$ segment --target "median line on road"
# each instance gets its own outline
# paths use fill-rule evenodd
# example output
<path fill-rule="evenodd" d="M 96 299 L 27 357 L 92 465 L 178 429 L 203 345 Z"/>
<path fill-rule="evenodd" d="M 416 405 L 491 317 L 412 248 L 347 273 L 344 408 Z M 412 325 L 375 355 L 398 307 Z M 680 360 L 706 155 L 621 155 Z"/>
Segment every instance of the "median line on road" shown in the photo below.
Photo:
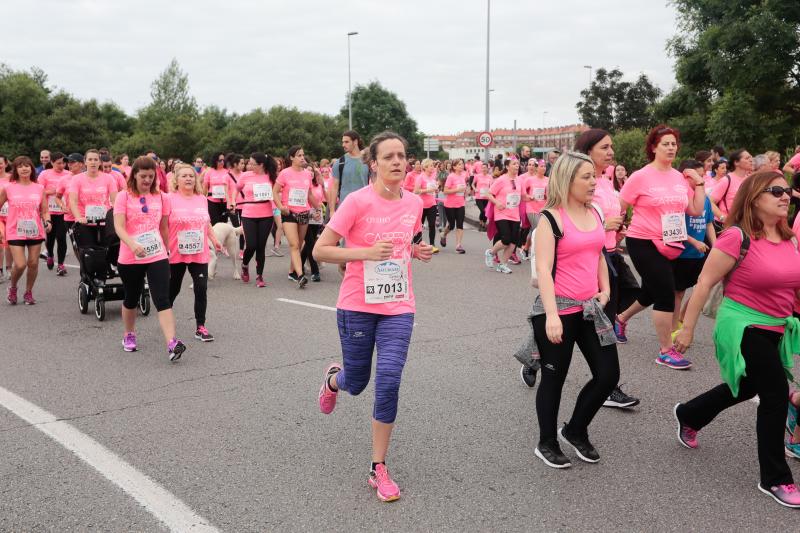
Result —
<path fill-rule="evenodd" d="M 327 306 L 313 303 L 296 300 L 284 298 L 276 298 L 277 301 L 308 307 L 325 310 L 334 311 L 338 310 L 334 307 Z M 418 323 L 415 321 L 413 325 L 417 327 Z"/>
<path fill-rule="evenodd" d="M 217 532 L 218 530 L 205 519 L 197 514 L 178 498 L 156 482 L 137 470 L 117 455 L 74 427 L 5 388 L 0 387 L 0 404 L 9 411 L 30 424 L 70 451 L 132 497 L 159 521 L 172 531 L 184 531 Z"/>

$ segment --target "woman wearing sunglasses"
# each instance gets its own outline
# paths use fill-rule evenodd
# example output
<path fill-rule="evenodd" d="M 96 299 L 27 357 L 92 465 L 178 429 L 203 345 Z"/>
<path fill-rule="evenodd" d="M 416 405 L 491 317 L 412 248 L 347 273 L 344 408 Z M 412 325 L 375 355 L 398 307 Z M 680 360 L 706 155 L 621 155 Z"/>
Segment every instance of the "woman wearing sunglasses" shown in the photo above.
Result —
<path fill-rule="evenodd" d="M 507 172 L 493 182 L 487 194 L 488 199 L 494 206 L 494 219 L 497 230 L 492 248 L 485 251 L 485 260 L 487 268 L 492 268 L 494 264 L 494 256 L 498 253 L 499 263 L 495 268 L 497 272 L 508 274 L 513 273 L 507 264 L 509 259 L 515 250 L 515 243 L 518 242 L 520 229 L 520 205 L 523 183 L 517 179 L 520 166 L 519 160 L 513 156 L 509 161 Z"/>
<path fill-rule="evenodd" d="M 724 410 L 759 395 L 760 401 L 757 411 L 756 430 L 760 480 L 757 488 L 784 506 L 800 508 L 800 492 L 794 483 L 791 471 L 784 456 L 784 424 L 787 414 L 789 388 L 786 374 L 792 366 L 792 354 L 800 352 L 799 321 L 793 315 L 793 303 L 800 286 L 800 257 L 794 235 L 786 223 L 791 190 L 781 173 L 764 170 L 754 174 L 742 182 L 725 223 L 726 228 L 718 238 L 706 261 L 688 305 L 682 330 L 676 336 L 675 347 L 682 352 L 690 347 L 698 317 L 712 287 L 720 281 L 724 283 L 724 298 L 719 308 L 713 336 L 723 383 L 687 402 L 677 404 L 674 409 L 680 443 L 690 449 L 698 448 L 698 433 Z"/>
<path fill-rule="evenodd" d="M 227 212 L 233 213 L 235 205 L 235 199 L 236 187 L 226 167 L 226 159 L 225 154 L 221 152 L 213 155 L 212 162 L 213 168 L 208 169 L 203 176 L 206 193 L 208 197 L 208 208 L 212 226 L 217 223 L 226 221 L 225 214 Z"/>
<path fill-rule="evenodd" d="M 122 308 L 122 316 L 125 329 L 123 347 L 126 352 L 132 352 L 137 350 L 135 323 L 138 304 L 146 275 L 153 303 L 158 312 L 158 319 L 167 345 L 169 361 L 177 361 L 187 347 L 175 336 L 175 320 L 170 301 L 170 269 L 165 243 L 169 243 L 168 224 L 170 205 L 165 195 L 160 193 L 156 176 L 157 162 L 147 157 L 139 157 L 134 161 L 126 190 L 118 193 L 114 206 L 114 228 L 121 242 L 118 263 L 118 268 L 125 295 Z"/>

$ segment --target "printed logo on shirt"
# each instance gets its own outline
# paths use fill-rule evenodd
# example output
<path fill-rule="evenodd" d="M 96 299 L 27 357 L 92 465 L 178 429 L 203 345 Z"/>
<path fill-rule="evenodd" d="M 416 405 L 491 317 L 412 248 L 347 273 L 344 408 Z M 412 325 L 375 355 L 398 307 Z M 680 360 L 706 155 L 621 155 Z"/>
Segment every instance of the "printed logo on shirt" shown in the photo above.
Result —
<path fill-rule="evenodd" d="M 400 272 L 400 266 L 395 262 L 390 261 L 386 261 L 377 265 L 375 268 L 375 273 L 383 275 L 398 275 Z"/>
<path fill-rule="evenodd" d="M 417 217 L 413 215 L 410 214 L 406 214 L 401 217 L 400 222 L 403 225 L 408 226 L 412 226 L 416 223 Z"/>
<path fill-rule="evenodd" d="M 391 217 L 381 217 L 367 216 L 364 220 L 368 223 L 378 223 L 382 224 L 391 222 Z"/>

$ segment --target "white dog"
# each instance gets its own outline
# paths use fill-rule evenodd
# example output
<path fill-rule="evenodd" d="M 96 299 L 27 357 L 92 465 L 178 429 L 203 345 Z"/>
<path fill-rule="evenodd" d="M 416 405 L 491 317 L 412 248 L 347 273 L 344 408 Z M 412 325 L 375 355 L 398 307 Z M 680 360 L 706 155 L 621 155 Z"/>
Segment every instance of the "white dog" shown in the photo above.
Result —
<path fill-rule="evenodd" d="M 219 222 L 213 226 L 213 230 L 216 237 L 231 260 L 233 265 L 233 279 L 240 280 L 241 278 L 240 270 L 238 266 L 239 260 L 239 237 L 244 232 L 242 227 L 235 227 L 228 222 Z M 209 271 L 208 279 L 214 279 L 216 275 L 217 265 L 217 254 L 212 246 L 210 246 Z"/>

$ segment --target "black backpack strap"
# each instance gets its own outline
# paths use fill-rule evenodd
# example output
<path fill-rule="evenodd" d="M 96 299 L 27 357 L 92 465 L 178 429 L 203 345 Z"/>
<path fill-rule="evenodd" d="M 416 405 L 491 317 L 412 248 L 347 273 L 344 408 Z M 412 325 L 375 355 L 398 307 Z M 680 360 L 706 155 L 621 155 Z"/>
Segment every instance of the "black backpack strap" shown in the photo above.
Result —
<path fill-rule="evenodd" d="M 554 249 L 553 262 L 551 274 L 553 280 L 555 280 L 557 257 L 557 249 L 559 240 L 563 237 L 563 232 L 559 227 L 552 213 L 548 210 L 542 210 L 541 214 L 547 219 L 551 227 L 555 242 L 554 245 Z"/>
<path fill-rule="evenodd" d="M 341 195 L 341 191 L 343 179 L 343 172 L 345 165 L 345 155 L 342 155 L 338 161 L 338 183 L 337 200 Z"/>
<path fill-rule="evenodd" d="M 726 175 L 725 177 L 727 178 L 728 182 L 726 189 L 721 198 L 721 201 L 726 203 L 725 204 L 726 210 L 729 210 L 726 197 L 729 190 L 731 184 L 731 180 L 730 175 Z M 749 247 L 749 236 L 748 238 L 748 249 Z M 744 238 L 744 233 L 742 230 L 742 234 Z"/>
<path fill-rule="evenodd" d="M 743 230 L 740 226 L 736 225 L 732 225 L 731 228 L 734 228 L 741 233 L 742 239 L 740 247 L 739 255 L 732 269 L 727 273 L 726 278 L 730 276 L 734 270 L 736 270 L 745 258 L 748 252 L 750 245 L 750 237 Z"/>

